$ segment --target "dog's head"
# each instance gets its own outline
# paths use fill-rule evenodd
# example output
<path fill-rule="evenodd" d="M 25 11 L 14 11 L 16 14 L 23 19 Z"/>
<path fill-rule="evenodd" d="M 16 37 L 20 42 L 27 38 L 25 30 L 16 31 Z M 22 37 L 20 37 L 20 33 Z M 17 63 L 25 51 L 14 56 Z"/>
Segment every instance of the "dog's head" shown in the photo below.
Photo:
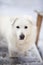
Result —
<path fill-rule="evenodd" d="M 28 38 L 32 39 L 30 38 L 32 33 L 33 35 L 34 33 L 33 38 L 35 34 L 34 35 L 35 30 L 35 26 L 32 21 L 33 21 L 31 17 L 30 18 L 22 17 L 15 17 L 17 18 L 13 18 L 12 23 L 12 29 L 13 35 L 15 35 L 16 40 L 23 42 L 21 41 L 25 42 Z"/>

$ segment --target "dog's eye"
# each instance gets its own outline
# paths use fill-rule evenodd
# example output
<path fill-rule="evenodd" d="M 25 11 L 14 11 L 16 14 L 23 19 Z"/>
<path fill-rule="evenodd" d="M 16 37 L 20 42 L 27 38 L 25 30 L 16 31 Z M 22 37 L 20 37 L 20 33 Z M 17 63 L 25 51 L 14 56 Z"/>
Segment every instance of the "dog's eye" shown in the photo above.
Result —
<path fill-rule="evenodd" d="M 17 26 L 15 27 L 19 29 L 21 27 Z"/>
<path fill-rule="evenodd" d="M 24 28 L 27 29 L 29 27 L 25 26 Z"/>

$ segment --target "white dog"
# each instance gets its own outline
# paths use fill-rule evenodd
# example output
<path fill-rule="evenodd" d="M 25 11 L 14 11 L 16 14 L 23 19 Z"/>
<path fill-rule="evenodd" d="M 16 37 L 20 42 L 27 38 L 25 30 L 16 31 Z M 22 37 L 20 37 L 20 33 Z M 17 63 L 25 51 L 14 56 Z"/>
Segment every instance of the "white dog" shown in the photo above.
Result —
<path fill-rule="evenodd" d="M 19 54 L 24 55 L 25 55 L 28 50 L 32 48 L 34 48 L 35 52 L 33 53 L 37 53 L 37 54 L 41 62 L 42 60 L 39 54 L 35 44 L 36 34 L 36 26 L 35 26 L 31 17 L 10 17 L 6 16 L 8 17 L 2 17 L 1 15 L 0 20 L 0 34 L 1 32 L 3 36 L 4 35 L 6 38 L 8 42 L 8 45 L 10 57 L 13 57 L 17 55 L 15 54 L 21 55 Z"/>

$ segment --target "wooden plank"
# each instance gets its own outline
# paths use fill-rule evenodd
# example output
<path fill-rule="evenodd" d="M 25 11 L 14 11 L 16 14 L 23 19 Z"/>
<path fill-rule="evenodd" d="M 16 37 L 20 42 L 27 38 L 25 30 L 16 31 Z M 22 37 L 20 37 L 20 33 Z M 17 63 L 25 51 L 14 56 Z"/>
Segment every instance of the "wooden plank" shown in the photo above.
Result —
<path fill-rule="evenodd" d="M 41 25 L 42 23 L 42 19 L 43 15 L 42 17 L 39 13 L 37 19 L 37 21 L 36 26 L 37 24 L 37 34 L 36 41 L 36 45 L 37 45 L 39 37 Z"/>

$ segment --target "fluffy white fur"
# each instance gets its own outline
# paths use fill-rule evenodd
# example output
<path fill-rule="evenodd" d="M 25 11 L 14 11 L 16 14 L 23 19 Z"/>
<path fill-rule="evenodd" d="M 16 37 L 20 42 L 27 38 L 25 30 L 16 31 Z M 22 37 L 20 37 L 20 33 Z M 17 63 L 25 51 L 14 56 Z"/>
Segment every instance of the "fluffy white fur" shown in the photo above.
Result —
<path fill-rule="evenodd" d="M 37 54 L 41 62 L 42 60 L 38 52 L 35 44 L 36 34 L 37 30 L 36 32 L 36 27 L 33 22 L 33 20 L 30 16 L 28 17 L 13 17 L 5 16 L 7 17 L 3 16 L 0 16 L 0 34 L 1 32 L 3 36 L 4 35 L 6 38 L 8 42 L 8 46 L 10 58 L 11 57 L 17 56 L 14 54 L 17 53 L 21 54 L 19 53 L 23 54 L 30 49 L 31 49 L 32 45 L 34 47 L 35 51 Z M 25 38 L 22 40 L 20 40 L 20 35 L 23 34 L 24 34 Z M 27 26 L 27 29 L 25 29 L 25 26 Z M 17 28 L 18 25 L 20 28 Z"/>

